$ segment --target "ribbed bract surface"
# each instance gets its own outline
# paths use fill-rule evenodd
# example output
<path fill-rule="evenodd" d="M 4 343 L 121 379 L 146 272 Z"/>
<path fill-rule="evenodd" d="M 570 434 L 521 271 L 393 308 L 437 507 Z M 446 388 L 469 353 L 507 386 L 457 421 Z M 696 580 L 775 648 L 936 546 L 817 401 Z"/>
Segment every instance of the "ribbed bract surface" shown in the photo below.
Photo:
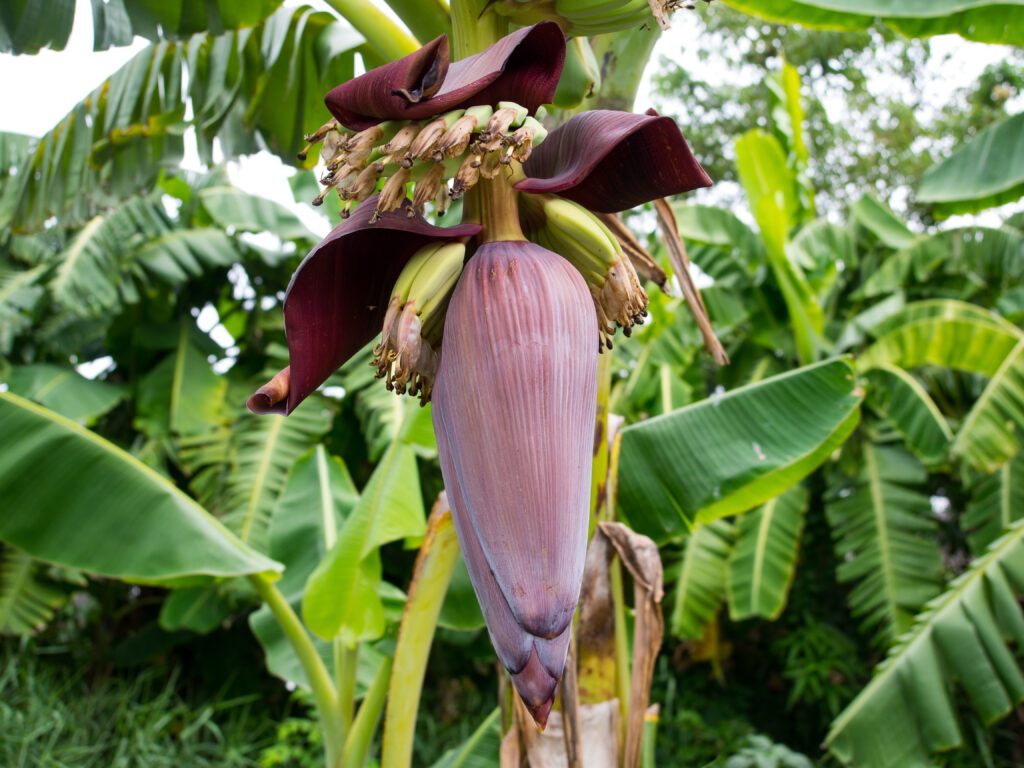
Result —
<path fill-rule="evenodd" d="M 482 245 L 467 265 L 448 310 L 434 396 L 434 422 L 443 473 L 459 539 L 496 650 L 537 720 L 545 720 L 562 672 L 572 619 L 578 599 L 586 550 L 595 413 L 598 334 L 594 305 L 582 276 L 557 254 L 527 242 L 501 242 Z"/>

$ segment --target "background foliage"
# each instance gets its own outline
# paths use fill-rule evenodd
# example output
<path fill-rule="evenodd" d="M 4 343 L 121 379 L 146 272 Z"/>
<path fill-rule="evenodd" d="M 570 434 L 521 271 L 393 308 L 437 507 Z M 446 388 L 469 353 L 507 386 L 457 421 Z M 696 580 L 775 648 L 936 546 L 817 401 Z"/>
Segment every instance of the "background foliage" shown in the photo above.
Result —
<path fill-rule="evenodd" d="M 1018 436 L 1024 427 L 1024 219 L 1011 211 L 957 227 L 938 216 L 1020 199 L 1012 163 L 975 189 L 949 191 L 953 150 L 975 138 L 1010 153 L 1024 66 L 1019 47 L 940 105 L 925 100 L 930 41 L 900 35 L 962 29 L 956 16 L 901 17 L 881 0 L 864 9 L 823 2 L 762 4 L 763 20 L 718 3 L 680 22 L 700 26 L 698 72 L 661 60 L 653 84 L 658 107 L 676 116 L 698 157 L 720 185 L 712 206 L 676 200 L 675 214 L 691 258 L 712 281 L 703 296 L 733 365 L 713 368 L 681 300 L 652 291 L 651 322 L 615 348 L 610 409 L 626 417 L 620 468 L 620 514 L 661 544 L 669 588 L 664 603 L 670 636 L 657 665 L 654 700 L 662 703 L 657 746 L 661 765 L 803 766 L 837 759 L 857 765 L 1014 765 L 1023 762 L 1020 592 L 1024 587 L 1024 460 Z M 97 50 L 144 36 L 153 41 L 42 138 L 0 134 L 0 378 L 6 390 L 47 410 L 4 396 L 4 419 L 32 434 L 95 435 L 154 471 L 153 481 L 176 488 L 186 509 L 206 509 L 238 541 L 252 570 L 274 559 L 288 566 L 279 590 L 312 628 L 328 635 L 340 628 L 362 642 L 355 684 L 360 696 L 390 654 L 426 512 L 442 486 L 428 413 L 376 386 L 364 352 L 288 420 L 252 418 L 243 400 L 286 360 L 280 305 L 288 277 L 317 238 L 290 209 L 234 187 L 214 160 L 267 149 L 292 164 L 303 133 L 323 121 L 321 92 L 382 55 L 340 16 L 305 6 L 236 2 L 160 3 L 93 3 Z M 313 765 L 321 748 L 302 693 L 304 675 L 281 650 L 283 640 L 245 580 L 199 580 L 135 585 L 115 583 L 98 563 L 83 573 L 13 534 L 18 515 L 5 515 L 0 533 L 0 628 L 4 633 L 0 701 L 0 750 L 8 764 Z M 442 614 L 417 725 L 415 764 L 429 765 L 477 731 L 488 745 L 498 730 L 486 717 L 497 697 L 493 655 L 463 569 L 457 571 Z M 24 1 L 0 10 L 0 48 L 27 55 L 67 40 L 71 2 L 56 3 L 45 21 Z M 359 612 L 336 615 L 327 599 L 339 582 L 354 585 Z M 24 477 L 23 452 L 0 453 L 0 477 Z M 298 202 L 312 198 L 313 174 L 298 165 L 291 182 Z M 668 261 L 640 214 L 629 221 L 661 262 Z M 1022 44 L 1002 27 L 980 24 L 978 38 Z M 121 520 L 93 541 L 99 554 L 131 525 Z M 203 172 L 180 169 L 185 143 L 195 141 Z M 325 497 L 335 532 L 312 513 Z M 795 26 L 823 17 L 840 30 Z M 344 546 L 317 568 L 338 533 Z M 809 459 L 795 434 L 817 446 Z M 700 484 L 682 469 L 701 465 Z"/>

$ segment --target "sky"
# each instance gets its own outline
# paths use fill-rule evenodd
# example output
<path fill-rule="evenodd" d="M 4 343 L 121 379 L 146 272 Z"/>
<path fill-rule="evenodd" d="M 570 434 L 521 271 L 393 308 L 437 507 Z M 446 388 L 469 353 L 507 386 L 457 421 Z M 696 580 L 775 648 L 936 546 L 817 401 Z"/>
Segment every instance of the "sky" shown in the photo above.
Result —
<path fill-rule="evenodd" d="M 0 110 L 0 130 L 38 136 L 48 131 L 104 79 L 119 68 L 148 43 L 138 37 L 132 46 L 97 52 L 92 51 L 92 23 L 90 3 L 80 1 L 76 3 L 75 23 L 66 49 L 60 52 L 45 50 L 34 56 L 0 55 L 0 97 L 7 108 Z M 232 183 L 248 192 L 273 199 L 291 208 L 316 234 L 325 235 L 330 227 L 327 217 L 305 205 L 295 205 L 287 179 L 294 171 L 268 152 L 227 163 L 228 173 Z M 985 67 L 1006 55 L 1006 48 L 969 43 L 954 35 L 932 38 L 933 62 L 940 76 L 930 79 L 926 87 L 936 90 L 925 97 L 944 100 L 943 90 L 961 87 L 976 79 Z M 698 13 L 675 13 L 672 29 L 659 40 L 652 62 L 666 55 L 689 68 L 701 68 L 694 45 L 687 45 L 699 31 Z M 944 223 L 944 228 L 972 223 L 998 224 L 1004 211 L 973 217 L 956 217 Z M 650 67 L 640 89 L 636 108 L 645 110 L 649 105 Z M 187 147 L 184 167 L 195 170 L 203 168 L 193 147 Z M 328 10 L 323 0 L 310 0 L 310 4 Z M 299 5 L 301 0 L 286 0 L 285 6 Z M 892 85 L 880 81 L 875 87 L 884 89 Z M 391 11 L 382 3 L 378 3 L 386 13 Z M 830 111 L 830 119 L 841 118 Z"/>

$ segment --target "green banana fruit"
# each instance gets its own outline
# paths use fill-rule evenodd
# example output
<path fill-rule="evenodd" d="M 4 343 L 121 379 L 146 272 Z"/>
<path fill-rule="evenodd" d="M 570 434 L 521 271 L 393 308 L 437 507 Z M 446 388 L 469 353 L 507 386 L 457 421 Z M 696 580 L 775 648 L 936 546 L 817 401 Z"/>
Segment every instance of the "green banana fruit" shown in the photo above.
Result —
<path fill-rule="evenodd" d="M 403 394 L 419 395 L 424 404 L 429 398 L 438 362 L 437 350 L 443 329 L 444 311 L 462 271 L 466 248 L 464 242 L 433 242 L 416 252 L 403 269 L 395 283 L 385 317 L 381 343 L 375 347 L 373 364 L 377 369 L 377 378 L 385 378 L 388 389 Z"/>
<path fill-rule="evenodd" d="M 645 316 L 648 298 L 630 261 L 624 254 L 616 237 L 594 214 L 574 202 L 551 196 L 533 196 L 530 200 L 520 201 L 524 230 L 532 241 L 564 257 L 577 268 L 587 281 L 595 306 L 602 345 L 611 349 L 616 326 L 621 326 L 628 337 L 634 324 L 642 323 Z"/>

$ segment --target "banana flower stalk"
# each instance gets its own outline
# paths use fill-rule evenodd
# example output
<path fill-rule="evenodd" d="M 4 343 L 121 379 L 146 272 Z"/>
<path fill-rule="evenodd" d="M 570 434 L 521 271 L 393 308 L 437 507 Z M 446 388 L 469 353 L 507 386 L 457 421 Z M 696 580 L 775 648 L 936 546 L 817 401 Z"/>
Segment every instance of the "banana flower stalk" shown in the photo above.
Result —
<path fill-rule="evenodd" d="M 351 212 L 301 263 L 287 290 L 283 311 L 291 365 L 248 399 L 253 412 L 288 414 L 383 327 L 375 363 L 390 388 L 431 397 L 441 467 L 460 543 L 495 648 L 537 724 L 545 724 L 562 674 L 583 572 L 588 522 L 598 352 L 616 331 L 643 319 L 647 299 L 635 271 L 614 238 L 592 212 L 611 213 L 711 184 L 671 118 L 602 110 L 583 113 L 547 134 L 533 116 L 554 94 L 565 53 L 565 37 L 556 23 L 542 22 L 510 34 L 479 54 L 451 63 L 447 38 L 438 38 L 411 55 L 338 86 L 325 99 L 334 120 L 308 138 L 323 142 L 329 177 Z M 441 213 L 448 195 L 473 194 L 479 184 L 481 194 L 500 191 L 501 228 L 485 216 L 450 227 L 431 226 L 420 214 L 431 199 Z"/>

